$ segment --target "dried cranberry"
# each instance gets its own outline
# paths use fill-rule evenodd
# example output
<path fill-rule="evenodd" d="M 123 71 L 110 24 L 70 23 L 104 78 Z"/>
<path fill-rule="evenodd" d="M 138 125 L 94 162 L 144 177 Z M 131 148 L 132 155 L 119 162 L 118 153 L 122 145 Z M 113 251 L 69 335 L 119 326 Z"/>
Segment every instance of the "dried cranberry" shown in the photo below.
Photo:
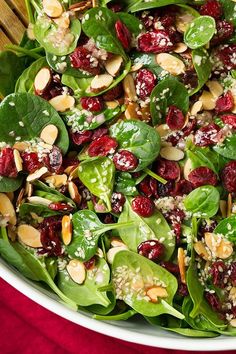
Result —
<path fill-rule="evenodd" d="M 179 223 L 184 220 L 185 216 L 186 216 L 183 210 L 182 210 L 178 208 L 174 208 L 173 210 L 169 210 L 166 214 L 165 212 L 165 217 L 167 220 L 167 221 L 172 223 L 172 224 L 177 222 L 178 223 Z"/>
<path fill-rule="evenodd" d="M 220 113 L 230 111 L 233 109 L 234 105 L 234 98 L 231 92 L 232 91 L 227 91 L 227 93 L 217 99 L 216 104 L 216 108 L 215 106 L 216 113 Z"/>
<path fill-rule="evenodd" d="M 76 48 L 74 52 L 70 55 L 70 59 L 72 67 L 86 71 L 92 74 L 92 75 L 96 75 L 100 73 L 100 69 L 99 64 L 96 58 L 95 59 L 89 51 L 89 50 L 85 48 L 82 46 Z"/>
<path fill-rule="evenodd" d="M 101 127 L 99 128 L 95 129 L 97 130 L 93 130 L 92 140 L 95 140 L 99 138 L 108 134 L 108 128 L 106 127 Z"/>
<path fill-rule="evenodd" d="M 222 13 L 222 8 L 220 2 L 216 0 L 208 0 L 205 4 L 201 6 L 200 10 L 200 14 L 206 16 L 210 16 L 216 19 L 218 19 L 221 17 Z"/>
<path fill-rule="evenodd" d="M 144 196 L 136 196 L 132 201 L 132 208 L 134 212 L 143 217 L 149 217 L 153 214 L 154 210 L 154 206 L 152 201 L 148 198 Z"/>
<path fill-rule="evenodd" d="M 93 131 L 85 130 L 86 131 L 75 132 L 71 132 L 70 135 L 72 140 L 74 144 L 79 146 L 86 143 L 91 142 L 93 134 Z"/>
<path fill-rule="evenodd" d="M 213 233 L 215 228 L 216 228 L 217 224 L 218 223 L 214 220 L 207 219 L 207 220 L 202 219 L 198 229 L 198 234 L 200 237 L 204 237 L 204 234 L 208 232 Z"/>
<path fill-rule="evenodd" d="M 109 4 L 108 3 L 108 8 L 112 11 L 116 13 L 117 12 L 118 12 L 122 11 L 122 7 L 123 8 L 121 4 L 117 3 L 113 3 L 113 2 Z"/>
<path fill-rule="evenodd" d="M 232 282 L 233 286 L 236 286 L 236 262 L 232 262 L 230 266 L 230 273 L 229 271 L 230 275 L 230 281 Z"/>
<path fill-rule="evenodd" d="M 218 132 L 220 131 L 220 127 L 214 123 L 211 123 L 207 125 L 203 127 L 202 127 L 196 131 L 194 138 L 195 145 L 200 146 L 202 147 L 211 145 L 217 143 Z"/>
<path fill-rule="evenodd" d="M 188 289 L 186 284 L 182 283 L 180 277 L 178 277 L 178 291 L 177 289 L 178 295 L 185 297 L 189 295 Z"/>
<path fill-rule="evenodd" d="M 138 165 L 138 160 L 134 154 L 127 150 L 121 150 L 115 154 L 113 158 L 113 161 L 117 170 L 122 171 L 131 171 L 135 169 Z"/>
<path fill-rule="evenodd" d="M 61 151 L 58 147 L 54 146 L 53 146 L 52 150 L 47 154 L 47 156 L 43 158 L 43 161 L 44 163 L 47 167 L 50 172 L 55 173 L 60 173 L 62 168 L 63 159 Z"/>
<path fill-rule="evenodd" d="M 147 53 L 161 53 L 173 51 L 174 45 L 171 41 L 170 37 L 167 31 L 163 30 L 158 30 L 154 32 L 148 32 L 140 35 L 138 39 L 138 47 L 139 51 Z"/>
<path fill-rule="evenodd" d="M 181 73 L 181 78 L 184 85 L 191 87 L 189 88 L 193 88 L 197 87 L 198 83 L 198 77 L 195 71 L 191 69 L 187 69 L 182 75 Z"/>
<path fill-rule="evenodd" d="M 122 21 L 118 20 L 115 24 L 115 29 L 117 37 L 121 43 L 123 47 L 127 50 L 129 50 L 131 45 L 131 34 L 129 30 L 126 26 Z"/>
<path fill-rule="evenodd" d="M 179 196 L 188 195 L 193 189 L 193 188 L 192 184 L 188 181 L 184 179 L 179 181 L 178 181 L 175 186 L 173 193 L 174 196 Z"/>
<path fill-rule="evenodd" d="M 166 29 L 166 30 L 172 43 L 177 43 L 182 42 L 183 39 L 182 34 L 179 33 L 175 28 L 176 27 L 171 26 L 167 28 Z"/>
<path fill-rule="evenodd" d="M 93 112 L 97 112 L 102 110 L 103 108 L 103 103 L 100 97 L 83 97 L 80 99 L 80 103 L 83 109 Z"/>
<path fill-rule="evenodd" d="M 173 180 L 169 180 L 166 184 L 162 184 L 161 182 L 157 182 L 157 194 L 158 192 L 159 197 L 163 197 L 170 196 L 172 193 L 174 189 L 174 182 Z"/>
<path fill-rule="evenodd" d="M 113 193 L 111 199 L 111 203 L 112 211 L 115 213 L 121 213 L 126 200 L 124 195 L 121 193 Z"/>
<path fill-rule="evenodd" d="M 12 148 L 3 148 L 1 152 L 0 153 L 0 175 L 3 176 L 7 177 L 16 178 L 18 174 L 18 173 L 14 159 L 14 155 L 13 150 Z"/>
<path fill-rule="evenodd" d="M 40 237 L 43 248 L 44 249 L 38 252 L 41 254 L 45 254 L 45 253 L 49 256 L 60 256 L 64 253 L 63 252 L 61 245 L 60 237 L 61 229 L 61 217 L 48 217 L 43 219 L 45 220 L 40 224 L 39 223 Z"/>
<path fill-rule="evenodd" d="M 230 125 L 231 126 L 235 129 L 236 129 L 236 115 L 234 114 L 225 114 L 227 115 L 223 115 L 220 117 L 222 121 L 226 124 Z"/>
<path fill-rule="evenodd" d="M 64 171 L 67 167 L 74 166 L 76 166 L 74 167 L 78 166 L 79 162 L 77 156 L 67 156 L 63 158 L 63 167 Z"/>
<path fill-rule="evenodd" d="M 227 163 L 222 171 L 221 177 L 222 179 L 223 184 L 227 191 L 231 193 L 232 192 L 236 193 L 236 161 L 231 161 Z"/>
<path fill-rule="evenodd" d="M 102 96 L 105 101 L 112 101 L 122 96 L 123 94 L 123 88 L 122 84 L 120 84 L 116 86 L 109 90 L 104 94 Z"/>
<path fill-rule="evenodd" d="M 165 252 L 165 248 L 164 245 L 157 240 L 148 240 L 143 242 L 138 246 L 137 250 L 139 254 L 155 262 L 161 259 L 163 256 Z"/>
<path fill-rule="evenodd" d="M 215 293 L 205 292 L 205 294 L 204 294 L 207 301 L 214 311 L 220 312 L 222 308 L 221 305 L 219 297 Z"/>
<path fill-rule="evenodd" d="M 161 22 L 162 26 L 167 28 L 174 25 L 175 23 L 176 18 L 173 12 L 168 13 L 164 14 L 157 19 Z"/>
<path fill-rule="evenodd" d="M 139 191 L 145 195 L 145 196 L 149 198 L 151 197 L 153 193 L 152 194 L 152 190 L 150 186 L 150 179 L 149 177 L 145 177 L 145 179 L 140 182 L 139 187 Z"/>
<path fill-rule="evenodd" d="M 96 258 L 94 257 L 93 257 L 88 260 L 89 261 L 83 262 L 83 263 L 86 269 L 89 270 L 93 268 L 94 268 L 96 262 Z"/>
<path fill-rule="evenodd" d="M 34 172 L 41 167 L 42 167 L 42 163 L 40 162 L 38 158 L 38 154 L 34 152 L 27 153 L 25 152 L 21 155 L 23 162 L 23 170 L 29 172 L 27 173 L 32 173 Z"/>
<path fill-rule="evenodd" d="M 179 266 L 176 264 L 169 261 L 164 261 L 159 264 L 168 271 L 173 274 L 179 274 L 180 270 L 179 272 Z"/>
<path fill-rule="evenodd" d="M 210 273 L 212 277 L 212 281 L 214 285 L 220 288 L 224 288 L 226 284 L 225 284 L 224 280 L 226 276 L 227 267 L 223 261 L 216 261 L 211 264 L 211 267 L 209 273 Z"/>
<path fill-rule="evenodd" d="M 166 123 L 171 130 L 181 130 L 184 126 L 185 122 L 185 118 L 181 110 L 177 107 L 173 105 L 171 106 L 169 106 L 168 112 L 166 118 Z"/>
<path fill-rule="evenodd" d="M 182 129 L 183 135 L 184 137 L 188 136 L 192 133 L 195 128 L 197 124 L 197 123 L 196 119 L 190 119 L 187 124 L 183 129 L 183 131 Z"/>
<path fill-rule="evenodd" d="M 235 56 L 236 48 L 236 44 L 232 44 L 230 45 L 226 44 L 226 45 L 221 46 L 218 48 L 218 52 L 217 52 L 220 59 L 223 63 L 224 64 L 224 68 L 228 70 L 236 69 L 236 63 Z"/>
<path fill-rule="evenodd" d="M 156 166 L 156 173 L 162 177 L 168 180 L 174 180 L 178 178 L 180 174 L 180 170 L 179 166 L 177 162 L 168 160 L 161 158 L 157 161 Z"/>
<path fill-rule="evenodd" d="M 143 11 L 141 14 L 140 19 L 147 30 L 149 30 L 153 27 L 154 21 L 154 17 L 150 15 L 150 12 L 148 11 Z"/>
<path fill-rule="evenodd" d="M 204 185 L 211 185 L 216 186 L 217 184 L 217 176 L 210 168 L 203 166 L 201 166 L 191 171 L 189 175 L 188 176 L 189 181 L 191 182 L 195 189 L 196 188 L 197 188 Z"/>
<path fill-rule="evenodd" d="M 140 69 L 137 73 L 135 82 L 136 84 L 136 91 L 138 96 L 142 99 L 149 97 L 156 84 L 156 78 L 155 76 L 150 70 L 146 69 Z"/>
<path fill-rule="evenodd" d="M 229 39 L 232 35 L 234 31 L 234 28 L 232 24 L 224 20 L 219 20 L 216 22 L 216 26 L 217 32 L 212 39 L 211 42 L 212 45 L 217 45 L 222 43 Z"/>
<path fill-rule="evenodd" d="M 159 197 L 158 192 L 158 183 L 156 179 L 152 178 L 150 178 L 150 182 L 149 183 L 152 193 L 153 197 L 157 198 Z"/>
<path fill-rule="evenodd" d="M 48 205 L 48 208 L 54 211 L 63 212 L 69 212 L 73 211 L 74 208 L 70 205 L 66 203 L 62 202 L 53 202 Z"/>
<path fill-rule="evenodd" d="M 106 156 L 110 154 L 114 153 L 118 145 L 117 140 L 106 135 L 99 138 L 98 138 L 91 143 L 88 148 L 88 152 L 89 156 L 93 157 L 98 156 Z"/>

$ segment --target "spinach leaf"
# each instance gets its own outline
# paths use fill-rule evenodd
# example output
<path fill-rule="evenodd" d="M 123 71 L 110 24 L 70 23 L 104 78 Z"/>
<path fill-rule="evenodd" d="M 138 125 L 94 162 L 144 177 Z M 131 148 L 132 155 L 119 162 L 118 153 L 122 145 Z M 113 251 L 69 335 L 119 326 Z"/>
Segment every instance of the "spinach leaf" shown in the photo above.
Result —
<path fill-rule="evenodd" d="M 214 35 L 216 31 L 216 26 L 214 18 L 210 16 L 199 16 L 193 20 L 187 30 L 184 34 L 184 41 L 187 46 L 192 49 L 195 49 L 203 46 L 207 44 L 211 40 Z"/>
<path fill-rule="evenodd" d="M 111 209 L 111 204 L 110 200 L 113 189 L 115 176 L 115 167 L 113 162 L 109 158 L 105 157 L 98 157 L 93 159 L 92 159 L 81 162 L 78 171 L 78 176 L 83 184 L 87 187 L 92 194 L 98 197 L 105 202 L 105 203 L 109 212 Z"/>
<path fill-rule="evenodd" d="M 165 77 L 171 75 L 167 72 L 166 72 L 157 64 L 156 59 L 156 55 L 151 53 L 144 53 L 136 52 L 132 52 L 130 55 L 132 62 L 134 65 L 138 64 L 142 64 L 143 69 L 144 68 L 147 68 L 153 72 L 158 78 L 160 80 L 164 79 Z M 164 73 L 165 75 L 162 74 Z"/>
<path fill-rule="evenodd" d="M 224 157 L 229 159 L 236 160 L 236 134 L 234 134 L 231 136 L 226 138 L 223 143 L 219 145 L 215 145 L 213 148 L 218 154 Z"/>
<path fill-rule="evenodd" d="M 129 120 L 125 121 L 121 121 L 115 124 L 110 127 L 110 135 L 118 141 L 120 149 L 125 149 L 133 153 L 139 160 L 139 165 L 134 171 L 139 171 L 150 165 L 157 157 L 159 155 L 160 147 L 160 136 L 154 128 L 149 126 L 145 123 L 137 120 Z"/>
<path fill-rule="evenodd" d="M 143 0 L 139 1 L 132 1 L 127 0 L 123 1 L 127 4 L 127 11 L 134 12 L 150 9 L 156 8 L 160 7 L 174 4 L 178 5 L 179 4 L 183 4 L 187 3 L 187 0 L 161 0 L 147 1 Z"/>
<path fill-rule="evenodd" d="M 144 27 L 141 21 L 136 17 L 132 15 L 125 12 L 119 12 L 115 14 L 117 15 L 117 17 L 125 24 L 131 33 L 135 35 L 135 37 L 138 37 Z"/>
<path fill-rule="evenodd" d="M 57 283 L 59 288 L 64 294 L 78 305 L 81 306 L 88 306 L 98 304 L 108 308 L 110 301 L 105 292 L 99 291 L 99 288 L 108 284 L 110 280 L 110 270 L 108 265 L 104 259 L 98 257 L 95 267 L 91 269 L 87 270 L 86 278 L 83 284 L 80 285 L 74 282 L 70 277 L 66 269 L 59 271 L 58 276 Z"/>
<path fill-rule="evenodd" d="M 228 239 L 233 242 L 235 242 L 236 240 L 236 217 L 235 215 L 224 219 L 219 222 L 214 231 L 214 233 L 223 235 Z"/>
<path fill-rule="evenodd" d="M 93 318 L 95 318 L 97 320 L 118 321 L 123 321 L 127 320 L 132 317 L 136 314 L 137 314 L 137 311 L 133 310 L 128 310 L 128 311 L 118 314 L 110 315 L 106 316 L 98 315 L 94 315 Z"/>
<path fill-rule="evenodd" d="M 219 155 L 213 151 L 208 148 L 199 148 L 195 147 L 197 148 L 193 148 L 193 150 L 187 150 L 187 156 L 191 161 L 192 168 L 194 169 L 198 167 L 204 166 L 208 167 L 213 170 L 216 174 L 218 174 L 220 170 L 219 161 Z"/>
<path fill-rule="evenodd" d="M 205 48 L 197 48 L 199 49 L 194 49 L 192 52 L 192 59 L 194 67 L 198 77 L 198 84 L 196 88 L 192 90 L 190 94 L 192 95 L 199 91 L 204 85 L 208 80 L 211 74 L 212 67 L 212 63 L 211 63 L 209 54 Z"/>
<path fill-rule="evenodd" d="M 112 266 L 113 283 L 119 297 L 123 299 L 123 301 L 139 313 L 146 316 L 154 317 L 164 313 L 168 313 L 179 318 L 185 317 L 173 307 L 171 306 L 173 298 L 177 289 L 177 282 L 176 278 L 162 267 L 144 257 L 129 251 L 121 251 L 115 255 L 115 256 Z M 164 285 L 167 292 L 167 296 L 164 300 L 159 298 L 157 303 L 153 303 L 146 300 L 144 295 L 146 292 L 145 285 L 149 287 L 155 285 L 156 283 Z"/>
<path fill-rule="evenodd" d="M 35 187 L 34 195 L 38 196 L 57 202 L 64 202 L 69 204 L 74 207 L 76 207 L 76 205 L 72 199 L 67 197 L 63 194 L 59 192 L 59 191 L 55 189 L 50 187 L 41 181 L 37 180 L 38 181 L 33 182 L 33 184 Z"/>
<path fill-rule="evenodd" d="M 26 203 L 24 203 L 20 205 L 19 210 L 19 217 L 22 219 L 27 220 L 31 220 L 32 216 L 31 214 L 33 213 L 41 217 L 47 217 L 56 215 L 60 215 L 60 213 L 52 210 L 47 207 L 47 206 L 40 204 Z"/>
<path fill-rule="evenodd" d="M 79 20 L 75 19 L 71 20 L 70 28 L 70 32 L 65 35 L 70 35 L 72 38 L 71 42 L 68 38 L 67 42 L 64 38 L 58 38 L 58 26 L 50 19 L 46 15 L 38 16 L 38 17 L 34 26 L 34 33 L 37 40 L 41 46 L 45 48 L 45 51 L 56 55 L 61 56 L 66 55 L 74 51 L 77 45 L 77 42 L 80 36 L 81 30 L 81 25 Z"/>
<path fill-rule="evenodd" d="M 221 6 L 223 7 L 223 11 L 225 19 L 231 23 L 235 26 L 236 26 L 236 7 L 234 1 L 230 0 L 220 0 Z"/>
<path fill-rule="evenodd" d="M 64 124 L 58 113 L 55 110 L 48 102 L 41 98 L 28 93 L 16 93 L 7 96 L 2 102 L 0 106 L 0 140 L 12 145 L 16 142 L 16 137 L 20 137 L 22 141 L 27 141 L 39 137 L 42 130 L 46 125 L 51 124 L 57 126 L 59 133 L 56 144 L 62 151 L 65 154 L 68 148 L 69 142 L 68 134 Z M 6 122 L 6 117 L 10 117 L 7 123 Z M 18 123 L 23 121 L 23 126 Z"/>
<path fill-rule="evenodd" d="M 122 193 L 127 196 L 134 196 L 138 194 L 136 186 L 136 182 L 134 178 L 130 173 L 126 172 L 121 172 L 116 174 L 116 178 L 115 187 L 116 192 L 118 192 Z"/>
<path fill-rule="evenodd" d="M 23 177 L 21 176 L 16 177 L 18 178 L 12 178 L 1 176 L 0 179 L 0 192 L 13 192 L 17 190 L 21 186 L 23 179 Z"/>
<path fill-rule="evenodd" d="M 115 295 L 112 291 L 108 290 L 107 291 L 107 296 L 110 302 L 110 304 L 106 307 L 103 306 L 98 304 L 87 306 L 89 307 L 85 308 L 94 314 L 93 318 L 96 318 L 96 316 L 105 316 L 111 313 L 114 309 L 116 305 L 116 300 Z M 100 288 L 99 286 L 99 291 L 101 292 L 102 287 Z"/>
<path fill-rule="evenodd" d="M 189 107 L 189 97 L 188 92 L 184 85 L 177 80 L 177 78 L 169 77 L 159 82 L 153 90 L 151 96 L 151 100 L 150 107 L 153 125 L 159 124 L 166 116 L 169 105 L 174 105 L 178 107 L 178 108 L 182 110 L 183 114 L 187 114 Z"/>
<path fill-rule="evenodd" d="M 132 210 L 131 204 L 131 200 L 127 199 L 122 212 L 119 218 L 118 223 L 126 223 L 133 220 L 133 225 L 125 229 L 120 229 L 119 234 L 121 238 L 131 251 L 137 252 L 137 248 L 141 242 L 148 240 L 160 240 L 165 247 L 165 251 L 164 258 L 166 260 L 170 259 L 174 251 L 175 247 L 175 239 L 168 224 L 163 216 L 159 211 L 155 209 L 155 211 L 151 217 L 144 218 L 140 216 Z"/>
<path fill-rule="evenodd" d="M 210 218 L 214 216 L 217 212 L 219 208 L 219 205 L 220 195 L 217 189 L 214 187 L 210 185 L 205 185 L 207 186 L 202 186 L 195 189 L 187 196 L 185 197 L 184 202 L 185 208 L 193 213 L 198 215 L 200 217 Z"/>
<path fill-rule="evenodd" d="M 47 64 L 45 57 L 42 57 L 31 64 L 28 68 L 24 70 L 17 80 L 15 88 L 15 92 L 25 92 L 34 93 L 34 80 L 36 75 L 39 71 L 39 70 L 44 67 L 48 65 Z"/>

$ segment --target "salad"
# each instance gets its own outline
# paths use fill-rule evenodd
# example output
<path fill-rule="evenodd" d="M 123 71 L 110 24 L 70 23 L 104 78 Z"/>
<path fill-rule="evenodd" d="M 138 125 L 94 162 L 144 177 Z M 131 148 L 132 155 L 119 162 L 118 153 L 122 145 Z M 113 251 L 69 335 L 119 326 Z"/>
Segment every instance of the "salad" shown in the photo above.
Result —
<path fill-rule="evenodd" d="M 236 336 L 236 69 L 236 2 L 232 0 L 187 1 L 183 0 L 133 1 L 95 1 L 25 0 L 30 24 L 19 46 L 10 44 L 0 55 L 0 90 L 2 97 L 0 108 L 0 256 L 26 277 L 52 290 L 66 304 L 74 309 L 89 312 L 98 320 L 127 320 L 133 316 L 142 317 L 151 325 L 186 336 L 199 337 L 214 337 L 220 334 Z"/>

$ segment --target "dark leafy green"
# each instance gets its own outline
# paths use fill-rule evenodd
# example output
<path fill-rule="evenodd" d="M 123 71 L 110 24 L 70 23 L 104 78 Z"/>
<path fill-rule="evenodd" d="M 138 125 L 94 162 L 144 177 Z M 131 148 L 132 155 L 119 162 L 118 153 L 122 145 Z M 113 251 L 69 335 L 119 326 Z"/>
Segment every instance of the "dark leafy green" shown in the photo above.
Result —
<path fill-rule="evenodd" d="M 184 41 L 189 48 L 194 49 L 201 47 L 207 44 L 211 40 L 214 35 L 216 30 L 216 26 L 214 18 L 210 16 L 199 16 L 193 20 L 187 30 L 184 34 Z"/>
<path fill-rule="evenodd" d="M 23 179 L 23 177 L 21 176 L 16 177 L 18 178 L 12 178 L 1 176 L 0 179 L 0 192 L 13 192 L 17 190 L 21 186 Z"/>
<path fill-rule="evenodd" d="M 122 193 L 127 196 L 134 196 L 138 194 L 136 186 L 136 182 L 132 175 L 130 173 L 126 172 L 121 172 L 116 174 L 115 188 L 116 192 L 118 192 Z"/>
<path fill-rule="evenodd" d="M 194 67 L 198 77 L 198 84 L 196 88 L 191 91 L 191 95 L 192 95 L 199 91 L 204 85 L 208 80 L 211 74 L 212 66 L 209 55 L 206 49 L 204 48 L 197 48 L 199 49 L 194 49 L 192 52 L 192 59 Z"/>
<path fill-rule="evenodd" d="M 47 64 L 45 57 L 42 57 L 31 64 L 28 68 L 24 70 L 18 79 L 16 83 L 15 90 L 15 92 L 24 92 L 34 93 L 34 80 L 36 75 L 39 71 L 39 70 L 44 67 L 48 65 Z"/>
<path fill-rule="evenodd" d="M 187 0 L 164 0 L 146 1 L 142 0 L 137 1 L 133 0 L 124 0 L 125 4 L 127 4 L 127 10 L 131 12 L 135 12 L 144 10 L 156 8 L 174 4 L 183 4 L 187 3 Z"/>
<path fill-rule="evenodd" d="M 223 235 L 228 239 L 233 242 L 236 242 L 236 217 L 235 215 L 224 219 L 219 222 L 214 231 L 214 233 Z"/>
<path fill-rule="evenodd" d="M 224 157 L 229 159 L 236 160 L 236 134 L 234 134 L 231 136 L 226 138 L 223 143 L 219 145 L 215 145 L 213 148 L 218 154 Z"/>
<path fill-rule="evenodd" d="M 26 220 L 30 220 L 32 219 L 32 215 L 33 213 L 41 217 L 47 217 L 57 215 L 61 214 L 60 213 L 52 210 L 47 207 L 47 206 L 40 204 L 26 203 L 24 203 L 20 205 L 19 210 L 19 217 L 22 219 Z"/>

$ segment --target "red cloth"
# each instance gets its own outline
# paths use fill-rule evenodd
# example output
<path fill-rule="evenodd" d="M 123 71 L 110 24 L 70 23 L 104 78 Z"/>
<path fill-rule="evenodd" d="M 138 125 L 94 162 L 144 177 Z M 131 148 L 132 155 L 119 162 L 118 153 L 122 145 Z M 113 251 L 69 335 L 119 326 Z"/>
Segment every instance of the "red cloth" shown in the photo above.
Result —
<path fill-rule="evenodd" d="M 46 310 L 17 291 L 12 287 L 0 279 L 0 350 L 1 354 L 63 354 L 69 353 L 84 354 L 147 354 L 187 354 L 191 352 L 184 352 L 167 350 L 147 347 L 118 340 L 93 332 L 70 322 Z M 226 354 L 235 353 L 235 351 L 221 352 Z"/>

